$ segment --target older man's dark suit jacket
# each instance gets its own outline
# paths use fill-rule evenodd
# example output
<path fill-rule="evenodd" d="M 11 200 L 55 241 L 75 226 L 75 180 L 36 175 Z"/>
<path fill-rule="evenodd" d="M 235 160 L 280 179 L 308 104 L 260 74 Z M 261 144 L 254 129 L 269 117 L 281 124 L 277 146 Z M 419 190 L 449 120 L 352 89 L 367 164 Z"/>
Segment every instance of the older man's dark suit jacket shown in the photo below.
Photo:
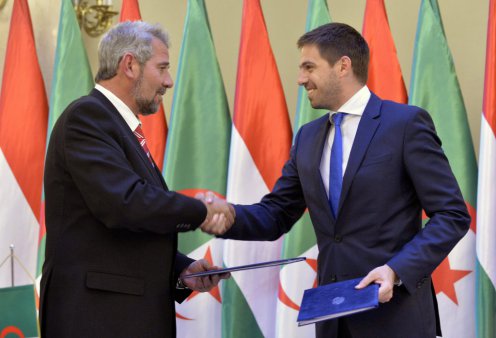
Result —
<path fill-rule="evenodd" d="M 460 190 L 441 147 L 430 116 L 420 108 L 384 101 L 372 94 L 359 124 L 344 176 L 337 220 L 332 215 L 319 169 L 323 149 L 330 125 L 328 115 L 304 125 L 297 134 L 291 154 L 273 191 L 258 204 L 251 206 L 236 206 L 236 223 L 224 237 L 236 239 L 273 240 L 290 230 L 294 223 L 308 206 L 318 244 L 318 281 L 320 285 L 364 276 L 372 269 L 387 263 L 401 278 L 403 285 L 394 289 L 394 299 L 374 310 L 346 318 L 352 335 L 357 337 L 418 338 L 434 337 L 439 328 L 437 309 L 430 275 L 469 228 L 470 220 Z M 317 324 L 317 337 L 336 337 L 336 319 Z M 422 229 L 421 216 L 422 208 L 431 219 Z"/>
<path fill-rule="evenodd" d="M 45 174 L 46 224 L 47 231 L 46 254 L 41 285 L 41 328 L 43 337 L 175 337 L 175 318 L 174 299 L 181 301 L 189 294 L 175 290 L 177 275 L 193 261 L 177 252 L 177 232 L 195 229 L 206 217 L 206 207 L 197 200 L 169 191 L 159 171 L 153 167 L 130 129 L 113 105 L 96 89 L 88 95 L 73 102 L 60 117 L 53 130 L 47 154 Z"/>

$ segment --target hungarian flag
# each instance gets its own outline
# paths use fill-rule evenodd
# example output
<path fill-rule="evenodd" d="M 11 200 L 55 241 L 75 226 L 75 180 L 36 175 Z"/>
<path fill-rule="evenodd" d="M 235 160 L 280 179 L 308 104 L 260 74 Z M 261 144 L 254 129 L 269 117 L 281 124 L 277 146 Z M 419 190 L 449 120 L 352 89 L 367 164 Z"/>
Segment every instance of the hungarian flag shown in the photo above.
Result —
<path fill-rule="evenodd" d="M 476 250 L 477 254 L 476 267 L 476 315 L 477 323 L 476 336 L 480 338 L 496 337 L 496 248 L 494 244 L 496 237 L 496 214 L 495 210 L 496 200 L 496 80 L 496 0 L 490 0 L 488 25 L 485 76 L 483 106 L 481 124 L 479 162 L 479 179 L 477 203 L 477 223 Z"/>
<path fill-rule="evenodd" d="M 10 254 L 10 245 L 14 244 L 14 253 L 19 263 L 15 268 L 14 285 L 33 284 L 36 271 L 38 241 L 40 226 L 39 222 L 41 206 L 43 170 L 46 138 L 48 107 L 44 84 L 37 57 L 30 15 L 27 0 L 15 0 L 13 6 L 9 35 L 7 45 L 0 100 L 0 258 L 0 262 Z M 11 270 L 4 265 L 0 270 L 0 287 L 11 286 Z M 4 301 L 0 299 L 0 305 Z"/>
<path fill-rule="evenodd" d="M 89 93 L 93 85 L 92 73 L 86 53 L 79 26 L 71 0 L 61 0 L 61 6 L 54 66 L 49 107 L 48 140 L 56 121 L 68 105 L 74 100 Z M 38 253 L 37 275 L 39 280 L 41 276 L 41 271 L 45 256 L 45 231 L 44 206 L 42 206 L 40 237 Z"/>
<path fill-rule="evenodd" d="M 217 59 L 204 0 L 189 0 L 188 4 L 173 100 L 169 136 L 166 156 L 165 175 L 168 186 L 173 190 L 194 197 L 197 192 L 213 191 L 223 199 L 226 193 L 229 147 L 231 128 L 231 119 L 222 77 Z M 215 287 L 210 292 L 202 293 L 194 292 L 181 304 L 176 304 L 176 317 L 178 337 L 202 337 L 206 335 L 213 337 L 221 337 L 221 313 L 222 299 L 219 287 Z M 222 266 L 222 241 L 198 231 L 179 234 L 179 250 L 194 259 L 206 258 L 211 264 Z"/>
<path fill-rule="evenodd" d="M 259 0 L 245 0 L 243 4 L 242 23 L 234 108 L 234 127 L 232 131 L 227 197 L 230 202 L 245 204 L 257 202 L 272 189 L 277 179 L 281 174 L 282 168 L 289 155 L 291 140 L 291 128 L 285 99 L 275 60 L 272 52 L 264 19 Z M 275 336 L 276 311 L 279 274 L 279 268 L 267 268 L 235 273 L 224 283 L 223 298 L 223 337 L 251 338 Z M 282 238 L 273 242 L 248 242 L 227 240 L 224 245 L 224 264 L 230 266 L 278 259 L 281 255 Z"/>
<path fill-rule="evenodd" d="M 446 40 L 437 0 L 423 0 L 420 7 L 414 54 L 410 92 L 410 103 L 425 109 L 432 115 L 439 136 L 443 143 L 443 150 L 448 158 L 472 218 L 471 229 L 433 273 L 433 280 L 439 306 L 443 337 L 475 337 L 474 293 L 475 281 L 475 254 L 477 169 L 476 160 L 465 107 L 451 53 Z"/>
<path fill-rule="evenodd" d="M 165 149 L 168 130 L 164 111 L 163 104 L 161 103 L 157 112 L 153 114 L 145 116 L 140 116 L 143 132 L 147 140 L 147 145 L 154 160 L 158 167 L 162 172 L 163 166 Z M 136 21 L 141 20 L 141 16 L 138 1 L 136 0 L 123 0 L 120 17 L 120 22 L 129 21 Z"/>
<path fill-rule="evenodd" d="M 36 297 L 34 285 L 30 284 L 21 286 L 5 288 L 0 288 L 0 337 L 38 337 L 39 335 L 38 331 L 36 307 L 35 302 Z"/>
<path fill-rule="evenodd" d="M 139 21 L 141 20 L 141 16 L 138 1 L 136 0 L 123 0 L 119 19 L 120 22 L 129 21 Z"/>
<path fill-rule="evenodd" d="M 367 0 L 366 4 L 363 27 L 363 36 L 369 45 L 370 55 L 370 59 L 367 86 L 376 94 L 383 99 L 395 101 L 401 103 L 407 103 L 407 97 L 406 90 L 393 38 L 390 29 L 386 10 L 384 0 Z"/>
<path fill-rule="evenodd" d="M 306 263 L 286 265 L 281 268 L 278 292 L 276 337 L 285 338 L 315 337 L 315 329 L 313 325 L 298 327 L 296 322 L 304 290 L 315 287 L 317 283 L 316 276 L 318 250 L 314 230 L 308 212 L 305 212 L 301 219 L 294 225 L 292 229 L 284 238 L 282 252 L 282 258 L 290 258 L 300 256 L 307 257 Z M 327 113 L 327 111 L 313 109 L 310 104 L 306 90 L 300 86 L 298 90 L 298 96 L 294 130 L 295 134 L 301 126 Z M 332 21 L 331 20 L 326 0 L 309 0 L 308 5 L 305 32 Z"/>

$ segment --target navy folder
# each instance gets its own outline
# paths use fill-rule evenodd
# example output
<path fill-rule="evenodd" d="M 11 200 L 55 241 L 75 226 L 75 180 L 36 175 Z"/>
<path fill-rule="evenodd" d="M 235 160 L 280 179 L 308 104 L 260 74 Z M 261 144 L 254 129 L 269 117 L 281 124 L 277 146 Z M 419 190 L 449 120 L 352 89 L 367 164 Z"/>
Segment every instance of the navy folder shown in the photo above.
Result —
<path fill-rule="evenodd" d="M 356 279 L 348 280 L 329 284 L 310 289 L 305 290 L 297 320 L 299 326 L 306 325 L 321 321 L 340 317 L 372 309 L 379 307 L 378 294 L 379 284 L 371 284 L 360 290 L 354 288 L 360 282 L 362 278 Z"/>

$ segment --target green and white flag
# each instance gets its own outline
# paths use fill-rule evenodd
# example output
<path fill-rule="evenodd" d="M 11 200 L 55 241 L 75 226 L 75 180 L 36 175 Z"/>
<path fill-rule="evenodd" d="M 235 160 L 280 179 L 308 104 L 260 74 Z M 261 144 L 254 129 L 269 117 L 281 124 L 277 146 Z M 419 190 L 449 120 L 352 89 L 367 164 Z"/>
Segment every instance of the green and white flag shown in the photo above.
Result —
<path fill-rule="evenodd" d="M 231 121 L 224 85 L 217 60 L 204 0 L 189 0 L 185 22 L 183 39 L 181 48 L 168 137 L 165 164 L 165 178 L 170 189 L 194 197 L 197 192 L 212 191 L 221 197 L 225 197 L 226 191 Z M 202 293 L 194 292 L 181 304 L 176 304 L 177 337 L 202 337 L 206 334 L 211 337 L 221 337 L 221 309 L 222 301 L 220 287 L 215 287 L 209 292 Z M 179 234 L 179 251 L 195 259 L 205 258 L 215 265 L 222 266 L 222 241 L 198 231 Z"/>
<path fill-rule="evenodd" d="M 297 223 L 284 238 L 282 253 L 283 258 L 302 256 L 307 257 L 306 263 L 286 265 L 280 270 L 280 282 L 278 292 L 276 337 L 281 338 L 315 337 L 315 329 L 313 325 L 298 327 L 296 322 L 304 290 L 315 287 L 317 283 L 316 276 L 318 251 L 314 229 L 307 211 Z M 327 110 L 316 110 L 311 107 L 306 90 L 300 86 L 298 90 L 298 97 L 295 121 L 295 134 L 301 126 L 327 113 Z M 331 21 L 326 0 L 309 0 L 305 31 L 309 31 Z"/>
<path fill-rule="evenodd" d="M 0 337 L 4 337 L 8 338 L 13 337 L 39 337 L 35 299 L 36 295 L 34 286 L 32 284 L 15 287 L 5 288 L 0 288 Z"/>
<path fill-rule="evenodd" d="M 477 173 L 477 165 L 465 107 L 451 53 L 445 35 L 437 0 L 423 0 L 420 7 L 414 54 L 410 92 L 410 104 L 424 108 L 430 113 L 434 121 L 438 134 L 442 141 L 444 150 L 449 160 L 472 218 L 471 229 L 433 273 L 433 282 L 437 294 L 443 338 L 475 337 L 474 291 L 475 287 L 475 253 Z"/>
<path fill-rule="evenodd" d="M 84 95 L 87 95 L 94 85 L 91 70 L 82 38 L 80 29 L 71 0 L 62 0 L 60 14 L 57 41 L 49 107 L 49 114 L 47 138 L 47 146 L 51 132 L 56 121 L 68 105 L 74 100 Z M 40 236 L 40 241 L 38 249 L 38 257 L 37 272 L 38 280 L 40 280 L 42 267 L 45 256 L 45 221 L 43 212 L 41 217 Z"/>

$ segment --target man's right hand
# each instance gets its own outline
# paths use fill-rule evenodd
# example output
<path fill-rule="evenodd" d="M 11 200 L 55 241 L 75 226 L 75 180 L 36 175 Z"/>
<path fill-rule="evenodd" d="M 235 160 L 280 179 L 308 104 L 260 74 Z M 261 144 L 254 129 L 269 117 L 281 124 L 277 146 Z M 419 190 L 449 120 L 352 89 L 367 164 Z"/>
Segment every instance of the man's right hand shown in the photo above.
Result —
<path fill-rule="evenodd" d="M 195 197 L 203 202 L 207 208 L 207 215 L 200 227 L 205 232 L 214 235 L 221 235 L 230 229 L 235 219 L 235 211 L 232 205 L 228 203 L 224 200 L 217 197 L 214 193 L 210 191 L 206 193 L 198 193 Z"/>

